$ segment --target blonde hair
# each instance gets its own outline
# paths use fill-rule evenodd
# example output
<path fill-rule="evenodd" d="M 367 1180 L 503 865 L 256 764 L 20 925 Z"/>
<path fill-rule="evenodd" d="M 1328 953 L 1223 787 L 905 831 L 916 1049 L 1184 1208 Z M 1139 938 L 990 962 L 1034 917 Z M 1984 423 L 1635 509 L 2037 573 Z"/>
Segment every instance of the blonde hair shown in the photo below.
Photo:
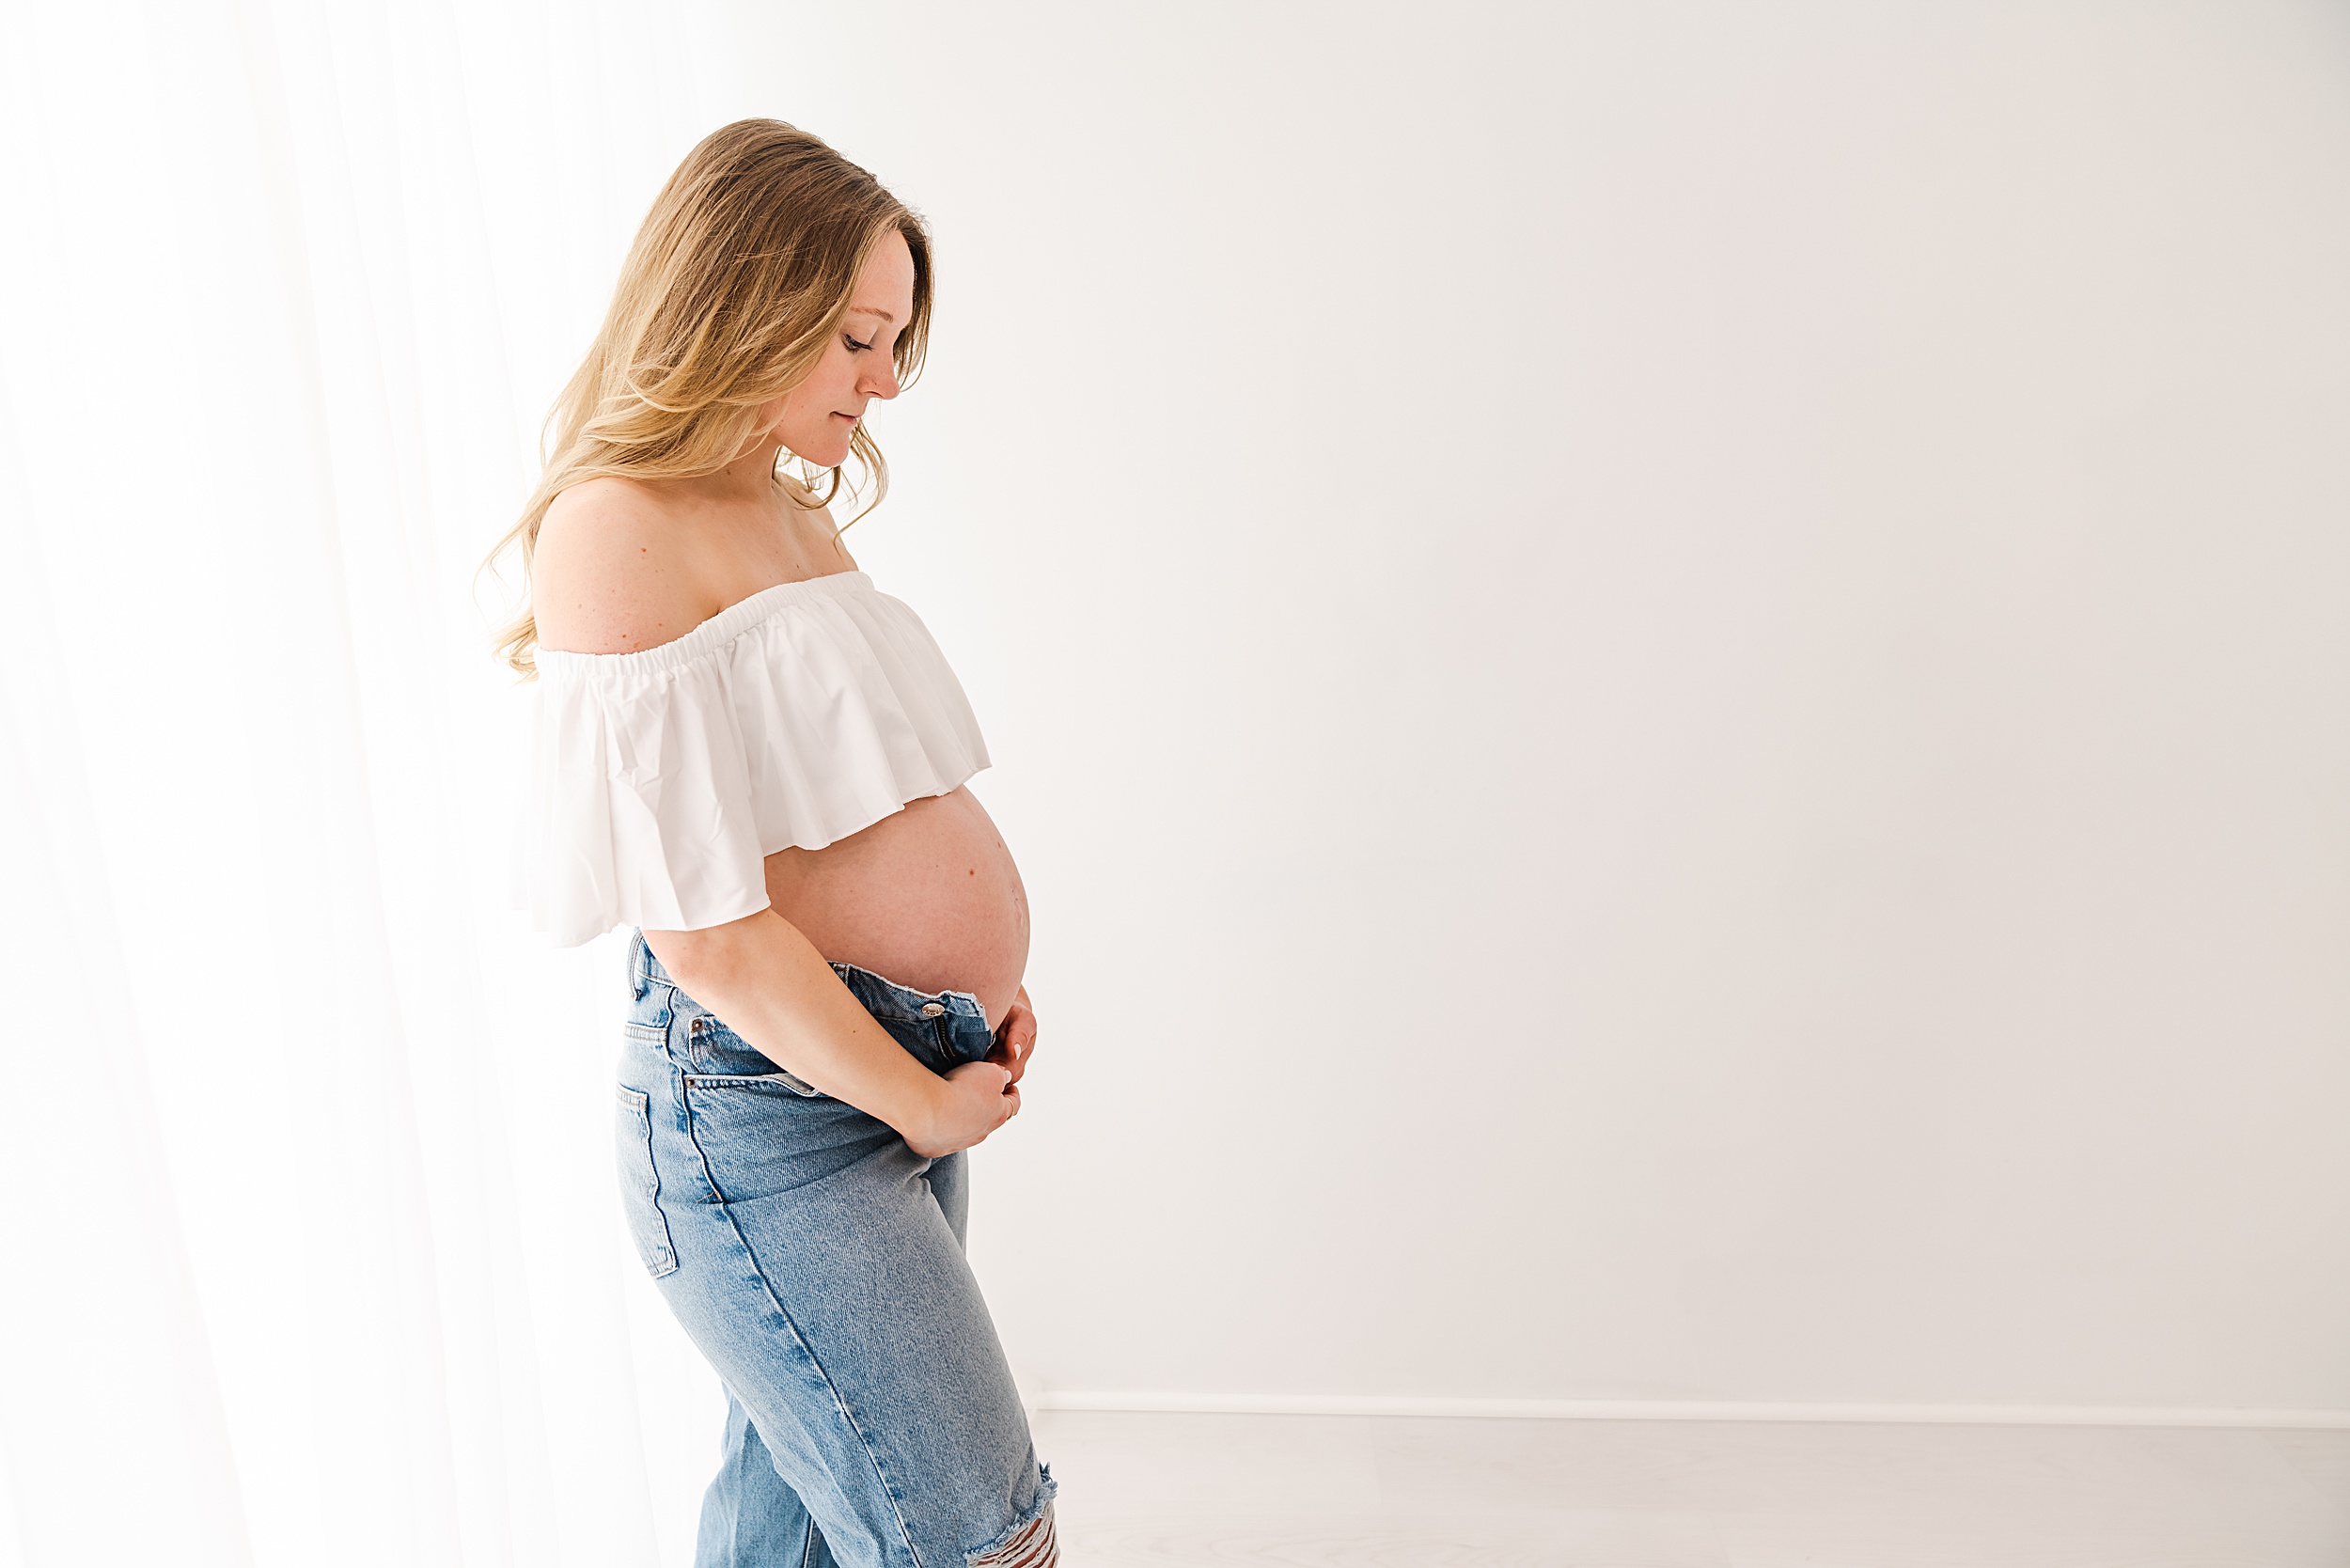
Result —
<path fill-rule="evenodd" d="M 752 118 L 724 126 L 693 148 L 658 194 L 626 256 L 606 317 L 585 358 L 557 399 L 541 431 L 542 476 L 516 524 L 482 561 L 484 570 L 519 541 L 526 590 L 531 558 L 547 507 L 561 491 L 593 477 L 684 478 L 714 472 L 735 459 L 758 433 L 756 411 L 810 375 L 844 317 L 858 274 L 877 243 L 893 229 L 903 236 L 915 263 L 912 312 L 892 351 L 901 384 L 912 382 L 924 358 L 932 293 L 930 239 L 918 216 L 818 137 L 777 120 Z M 494 651 L 518 672 L 535 680 L 536 619 L 526 601 L 520 614 L 495 634 Z M 874 487 L 860 517 L 885 495 L 888 473 L 881 452 L 860 421 L 850 445 Z M 810 510 L 829 504 L 842 488 L 841 469 L 833 467 L 831 488 L 820 501 L 804 486 L 791 498 Z"/>

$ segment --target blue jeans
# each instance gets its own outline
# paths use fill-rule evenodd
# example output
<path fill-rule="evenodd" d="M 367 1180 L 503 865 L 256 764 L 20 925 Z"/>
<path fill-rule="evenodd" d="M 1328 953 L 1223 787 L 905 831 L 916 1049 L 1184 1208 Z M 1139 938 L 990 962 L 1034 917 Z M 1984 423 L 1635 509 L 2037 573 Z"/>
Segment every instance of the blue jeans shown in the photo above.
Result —
<path fill-rule="evenodd" d="M 630 942 L 632 994 L 618 1087 L 618 1156 L 624 1205 L 638 1253 L 685 1331 L 719 1373 L 728 1398 L 724 1460 L 703 1500 L 695 1568 L 834 1564 L 848 1568 L 1044 1568 L 1057 1561 L 1050 1468 L 1039 1463 L 1009 1366 L 964 1252 L 967 1156 L 919 1157 L 889 1125 L 780 1070 L 669 980 L 639 931 Z M 833 970 L 899 1043 L 936 1073 L 985 1056 L 993 1038 L 978 1001 L 966 992 L 918 993 L 855 965 L 834 963 Z"/>

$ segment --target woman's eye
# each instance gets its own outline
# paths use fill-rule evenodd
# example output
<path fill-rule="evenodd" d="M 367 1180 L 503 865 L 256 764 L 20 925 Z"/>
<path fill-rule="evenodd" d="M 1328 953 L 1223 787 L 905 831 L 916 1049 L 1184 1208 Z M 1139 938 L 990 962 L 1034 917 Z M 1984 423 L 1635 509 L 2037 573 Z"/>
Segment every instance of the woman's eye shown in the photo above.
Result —
<path fill-rule="evenodd" d="M 850 336 L 844 334 L 844 338 L 852 352 L 861 352 L 869 350 L 873 346 L 869 342 L 861 342 Z"/>

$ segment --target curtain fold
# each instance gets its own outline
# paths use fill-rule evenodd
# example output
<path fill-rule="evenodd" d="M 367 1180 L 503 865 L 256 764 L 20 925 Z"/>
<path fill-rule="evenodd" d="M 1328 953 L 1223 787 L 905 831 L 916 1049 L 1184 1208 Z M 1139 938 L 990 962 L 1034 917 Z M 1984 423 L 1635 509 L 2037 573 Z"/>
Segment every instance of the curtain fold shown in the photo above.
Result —
<path fill-rule="evenodd" d="M 0 1419 L 15 1558 L 24 1563 L 575 1564 L 677 1560 L 723 1410 L 714 1381 L 676 1334 L 617 1227 L 607 1086 L 623 984 L 618 937 L 555 953 L 503 902 L 525 693 L 487 651 L 520 581 L 474 576 L 530 485 L 539 416 L 594 328 L 622 248 L 662 176 L 722 115 L 724 37 L 694 16 L 518 6 L 157 4 L 12 8 L 1 86 L 9 243 L 0 247 L 0 549 L 6 549 L 0 919 L 12 963 L 6 1330 Z"/>

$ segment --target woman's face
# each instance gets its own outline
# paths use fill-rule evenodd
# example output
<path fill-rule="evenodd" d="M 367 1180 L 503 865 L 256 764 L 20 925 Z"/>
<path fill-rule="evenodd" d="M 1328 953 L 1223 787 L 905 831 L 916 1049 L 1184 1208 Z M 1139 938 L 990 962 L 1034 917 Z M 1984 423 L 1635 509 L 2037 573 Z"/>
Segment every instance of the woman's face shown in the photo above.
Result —
<path fill-rule="evenodd" d="M 892 227 L 876 245 L 857 279 L 845 318 L 809 378 L 762 410 L 770 431 L 791 454 L 819 467 L 835 467 L 847 460 L 853 432 L 872 399 L 892 399 L 900 392 L 891 350 L 912 315 L 916 266 L 901 232 Z"/>

